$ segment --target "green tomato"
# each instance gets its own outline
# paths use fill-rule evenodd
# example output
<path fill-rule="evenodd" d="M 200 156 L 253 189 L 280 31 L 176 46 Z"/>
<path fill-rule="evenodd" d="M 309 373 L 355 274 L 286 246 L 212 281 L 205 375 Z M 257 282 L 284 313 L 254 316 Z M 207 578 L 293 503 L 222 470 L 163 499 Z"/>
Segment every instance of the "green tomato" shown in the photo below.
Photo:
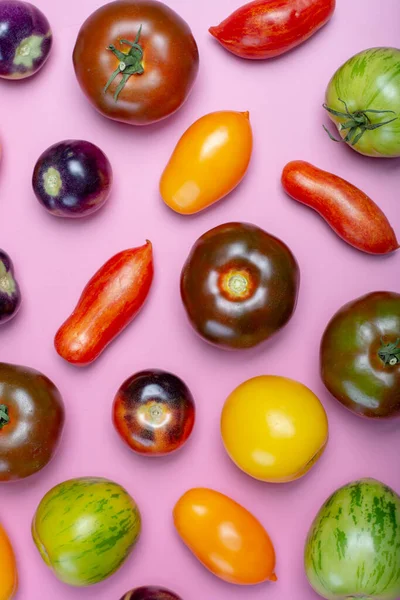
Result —
<path fill-rule="evenodd" d="M 334 141 L 345 141 L 359 153 L 374 157 L 400 157 L 400 49 L 382 47 L 369 49 L 359 53 L 350 59 L 336 71 L 328 85 L 324 107 L 337 127 L 342 139 L 338 140 L 329 134 Z"/>
<path fill-rule="evenodd" d="M 43 559 L 61 581 L 74 586 L 86 586 L 100 582 L 114 573 L 124 562 L 132 550 L 139 536 L 141 528 L 141 520 L 139 511 L 134 501 L 123 487 L 107 479 L 88 477 L 68 480 L 56 486 L 47 493 L 39 504 L 32 523 L 32 533 L 34 541 Z"/>
<path fill-rule="evenodd" d="M 397 600 L 400 596 L 400 498 L 394 491 L 378 481 L 371 479 L 363 479 L 349 484 L 337 490 L 323 505 L 311 526 L 306 543 L 305 552 L 305 568 L 308 579 L 315 591 L 327 600 L 359 599 L 364 600 Z"/>

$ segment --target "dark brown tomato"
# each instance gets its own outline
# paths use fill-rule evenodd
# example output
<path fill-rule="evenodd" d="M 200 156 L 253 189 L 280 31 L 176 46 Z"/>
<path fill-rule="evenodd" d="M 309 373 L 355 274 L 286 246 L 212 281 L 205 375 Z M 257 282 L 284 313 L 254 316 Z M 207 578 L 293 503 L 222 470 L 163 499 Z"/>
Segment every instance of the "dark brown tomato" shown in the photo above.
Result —
<path fill-rule="evenodd" d="M 129 377 L 121 386 L 115 396 L 112 413 L 113 423 L 122 440 L 133 450 L 137 453 L 155 456 L 165 455 L 178 449 L 186 442 L 192 431 L 195 419 L 195 405 L 191 392 L 183 381 L 173 374 L 160 370 L 153 369 L 140 372 Z"/>
<path fill-rule="evenodd" d="M 164 588 L 152 586 L 144 586 L 130 591 L 121 598 L 121 600 L 182 600 L 176 594 Z"/>
<path fill-rule="evenodd" d="M 0 482 L 22 479 L 31 475 L 45 467 L 54 455 L 60 440 L 64 423 L 64 406 L 60 393 L 53 383 L 45 376 L 39 372 L 29 368 L 0 362 Z"/>
<path fill-rule="evenodd" d="M 183 104 L 191 90 L 198 72 L 199 58 L 197 45 L 188 25 L 181 17 L 163 3 L 152 0 L 117 0 L 102 6 L 85 21 L 80 30 L 73 53 L 73 61 L 76 75 L 81 88 L 95 108 L 106 117 L 131 124 L 142 125 L 153 123 L 171 115 Z"/>
<path fill-rule="evenodd" d="M 183 268 L 181 276 L 181 295 L 189 320 L 196 331 L 206 340 L 225 349 L 240 349 L 253 347 L 267 339 L 287 324 L 294 312 L 297 300 L 300 276 L 297 262 L 290 250 L 282 241 L 253 225 L 240 223 L 227 223 L 212 229 L 199 238 L 193 247 Z"/>

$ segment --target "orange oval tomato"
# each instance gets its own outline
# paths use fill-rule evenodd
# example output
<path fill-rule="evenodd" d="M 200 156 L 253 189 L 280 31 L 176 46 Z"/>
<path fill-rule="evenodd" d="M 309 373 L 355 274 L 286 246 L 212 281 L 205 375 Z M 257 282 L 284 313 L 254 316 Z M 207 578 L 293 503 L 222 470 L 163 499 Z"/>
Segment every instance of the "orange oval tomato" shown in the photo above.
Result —
<path fill-rule="evenodd" d="M 14 596 L 17 590 L 17 571 L 15 557 L 10 541 L 4 529 L 0 526 L 0 600 L 11 600 Z"/>
<path fill-rule="evenodd" d="M 161 177 L 160 192 L 165 203 L 176 212 L 183 214 L 194 214 L 206 208 L 224 197 L 236 187 L 245 175 L 250 161 L 252 150 L 252 132 L 248 112 L 221 111 L 205 115 L 190 126 L 180 139 Z"/>
<path fill-rule="evenodd" d="M 245 585 L 257 584 L 268 580 L 276 582 L 275 567 L 275 551 L 269 536 L 259 521 L 243 507 L 228 497 L 214 490 L 205 488 L 196 488 L 190 490 L 183 495 L 175 506 L 173 514 L 175 527 L 183 541 L 203 565 L 218 577 L 230 583 Z"/>

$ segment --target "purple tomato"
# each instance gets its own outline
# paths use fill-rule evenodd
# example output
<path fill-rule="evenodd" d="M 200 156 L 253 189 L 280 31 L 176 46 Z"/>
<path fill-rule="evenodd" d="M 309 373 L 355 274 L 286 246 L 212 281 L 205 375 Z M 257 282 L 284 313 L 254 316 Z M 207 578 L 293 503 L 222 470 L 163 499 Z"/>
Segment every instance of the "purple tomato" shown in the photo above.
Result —
<path fill-rule="evenodd" d="M 21 296 L 18 284 L 14 276 L 14 270 L 12 262 L 9 256 L 5 252 L 0 249 L 0 324 L 4 323 L 14 317 L 19 309 L 21 302 Z"/>
<path fill-rule="evenodd" d="M 126 593 L 120 600 L 181 600 L 181 598 L 174 593 L 164 588 L 151 586 L 142 586 L 144 587 L 137 588 Z"/>
<path fill-rule="evenodd" d="M 78 140 L 66 140 L 49 147 L 39 158 L 34 169 L 32 183 L 34 192 L 38 200 L 51 214 L 62 217 L 83 217 L 96 211 L 105 203 L 109 195 L 112 179 L 112 170 L 109 160 L 99 147 L 89 142 Z"/>
<path fill-rule="evenodd" d="M 52 44 L 52 33 L 48 20 L 40 10 L 30 3 L 17 0 L 0 0 L 0 77 L 8 79 L 20 79 L 29 77 L 38 71 L 45 63 L 49 55 Z"/>

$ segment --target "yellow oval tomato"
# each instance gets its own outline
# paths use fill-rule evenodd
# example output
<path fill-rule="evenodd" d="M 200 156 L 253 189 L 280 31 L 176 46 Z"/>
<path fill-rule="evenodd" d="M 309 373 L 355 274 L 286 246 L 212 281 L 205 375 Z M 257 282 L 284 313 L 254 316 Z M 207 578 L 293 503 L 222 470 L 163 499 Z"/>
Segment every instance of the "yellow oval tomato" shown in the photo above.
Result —
<path fill-rule="evenodd" d="M 160 183 L 160 193 L 165 203 L 176 212 L 183 214 L 191 214 L 199 212 L 224 197 L 238 185 L 247 171 L 252 151 L 252 133 L 248 112 L 221 111 L 205 115 L 190 126 L 179 141 L 162 175 Z"/>
<path fill-rule="evenodd" d="M 14 596 L 17 590 L 17 571 L 14 553 L 11 544 L 7 535 L 3 528 L 0 526 L 0 600 L 11 600 Z"/>
<path fill-rule="evenodd" d="M 257 584 L 267 580 L 276 581 L 275 568 L 275 551 L 269 536 L 258 520 L 243 507 L 228 497 L 216 491 L 205 488 L 194 488 L 185 493 L 176 504 L 173 515 L 176 529 L 184 542 L 202 564 L 218 577 L 230 583 L 245 585 Z"/>
<path fill-rule="evenodd" d="M 244 472 L 257 479 L 269 482 L 286 482 L 294 480 L 304 475 L 320 457 L 328 440 L 328 423 L 325 411 L 317 396 L 303 384 L 283 377 L 271 376 L 260 376 L 246 381 L 235 389 L 225 402 L 221 419 L 221 433 L 226 450 L 232 459 Z"/>

